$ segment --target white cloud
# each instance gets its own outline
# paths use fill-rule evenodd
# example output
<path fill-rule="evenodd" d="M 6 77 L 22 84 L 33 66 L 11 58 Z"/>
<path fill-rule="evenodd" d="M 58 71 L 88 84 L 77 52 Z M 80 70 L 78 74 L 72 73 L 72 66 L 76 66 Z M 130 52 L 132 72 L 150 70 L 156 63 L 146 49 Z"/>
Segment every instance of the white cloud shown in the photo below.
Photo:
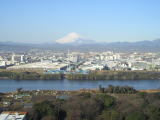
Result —
<path fill-rule="evenodd" d="M 70 33 L 63 37 L 55 41 L 58 43 L 63 43 L 61 44 L 65 43 L 69 43 L 74 42 L 79 38 L 82 37 L 80 35 L 74 32 Z"/>

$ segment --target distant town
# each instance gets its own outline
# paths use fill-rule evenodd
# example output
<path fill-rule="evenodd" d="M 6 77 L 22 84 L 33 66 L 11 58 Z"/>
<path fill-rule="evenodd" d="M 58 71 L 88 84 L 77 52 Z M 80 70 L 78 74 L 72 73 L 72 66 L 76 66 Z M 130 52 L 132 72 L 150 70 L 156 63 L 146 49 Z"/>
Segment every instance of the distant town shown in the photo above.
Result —
<path fill-rule="evenodd" d="M 0 52 L 0 68 L 5 69 L 13 70 L 16 69 L 40 69 L 45 71 L 49 73 L 56 73 L 73 71 L 76 72 L 84 72 L 96 70 L 132 70 L 130 71 L 139 70 L 146 70 L 151 71 L 156 70 L 160 70 L 160 53 L 154 53 L 148 52 L 144 53 L 138 52 L 124 52 L 126 53 L 118 52 L 107 51 L 105 52 L 76 52 L 68 50 L 64 52 L 57 52 L 49 50 L 44 50 L 32 49 L 28 51 L 29 52 L 18 54 L 20 53 L 10 52 Z"/>

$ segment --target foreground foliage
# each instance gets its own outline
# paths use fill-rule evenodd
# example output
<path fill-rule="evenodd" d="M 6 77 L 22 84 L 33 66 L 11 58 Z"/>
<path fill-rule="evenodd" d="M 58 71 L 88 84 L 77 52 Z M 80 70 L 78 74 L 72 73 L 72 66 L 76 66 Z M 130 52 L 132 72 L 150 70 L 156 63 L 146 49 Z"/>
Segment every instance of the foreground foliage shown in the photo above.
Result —
<path fill-rule="evenodd" d="M 29 114 L 31 120 L 160 120 L 160 93 L 149 93 L 151 94 L 146 93 L 124 94 L 113 94 L 113 96 L 108 95 L 105 93 L 89 94 L 91 93 L 82 93 L 78 95 L 75 95 L 66 100 L 56 99 L 52 101 L 43 101 L 45 102 L 35 104 L 33 108 L 33 112 Z"/>

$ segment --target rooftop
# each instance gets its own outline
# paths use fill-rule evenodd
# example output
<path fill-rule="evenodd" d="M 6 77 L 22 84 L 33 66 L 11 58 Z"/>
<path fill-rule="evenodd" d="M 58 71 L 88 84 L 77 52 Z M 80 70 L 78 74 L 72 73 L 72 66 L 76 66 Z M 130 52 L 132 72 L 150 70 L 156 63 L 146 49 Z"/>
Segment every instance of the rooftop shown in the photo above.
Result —
<path fill-rule="evenodd" d="M 26 116 L 27 113 L 25 112 L 9 111 L 4 111 L 6 112 L 2 112 L 0 115 L 0 120 L 25 120 Z"/>

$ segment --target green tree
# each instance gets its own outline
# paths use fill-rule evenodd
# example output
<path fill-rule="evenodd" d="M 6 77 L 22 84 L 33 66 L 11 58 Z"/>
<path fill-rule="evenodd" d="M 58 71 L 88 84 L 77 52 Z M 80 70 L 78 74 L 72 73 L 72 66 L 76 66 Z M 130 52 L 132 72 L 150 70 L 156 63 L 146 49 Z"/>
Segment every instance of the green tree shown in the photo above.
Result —
<path fill-rule="evenodd" d="M 141 112 L 137 111 L 138 112 L 133 112 L 129 114 L 126 118 L 126 120 L 146 120 L 146 119 L 145 115 Z"/>
<path fill-rule="evenodd" d="M 160 107 L 155 107 L 151 106 L 150 108 L 149 106 L 149 119 L 152 120 L 160 120 Z"/>
<path fill-rule="evenodd" d="M 42 118 L 47 116 L 54 117 L 56 116 L 56 112 L 57 112 L 54 105 L 50 102 L 49 101 L 45 101 L 41 103 L 39 103 L 34 105 L 33 110 L 34 108 L 34 114 L 33 118 L 36 120 L 41 120 Z"/>
<path fill-rule="evenodd" d="M 113 110 L 106 110 L 108 111 L 103 111 L 102 113 L 98 118 L 98 120 L 121 120 L 122 119 L 120 115 L 117 111 Z"/>

